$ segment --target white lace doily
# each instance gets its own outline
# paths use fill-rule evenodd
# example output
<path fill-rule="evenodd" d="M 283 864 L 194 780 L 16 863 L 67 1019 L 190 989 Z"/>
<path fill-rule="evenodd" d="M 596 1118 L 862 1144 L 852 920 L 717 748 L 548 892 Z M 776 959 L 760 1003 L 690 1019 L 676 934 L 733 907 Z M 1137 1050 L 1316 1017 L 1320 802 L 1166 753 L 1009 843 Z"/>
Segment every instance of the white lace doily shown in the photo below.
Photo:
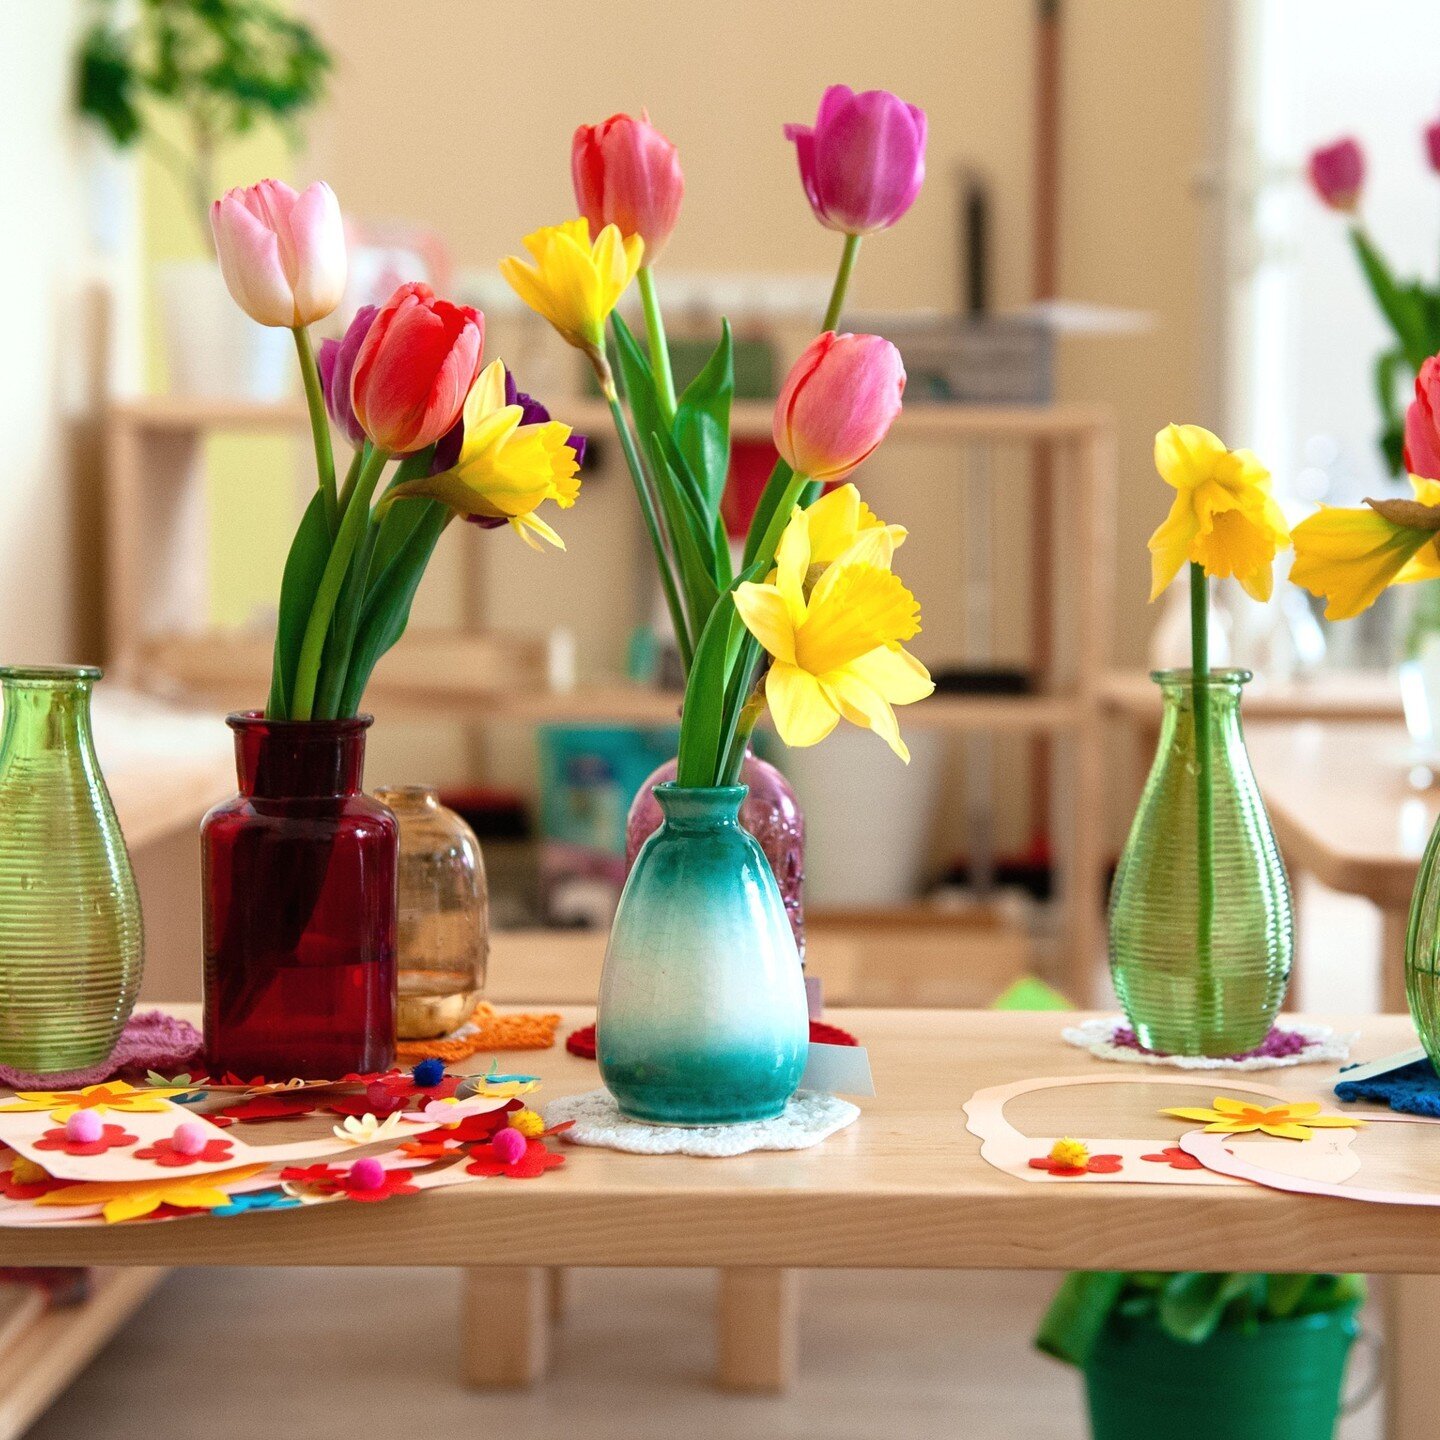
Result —
<path fill-rule="evenodd" d="M 782 1115 L 771 1120 L 715 1127 L 673 1127 L 634 1121 L 623 1117 L 609 1091 L 601 1090 L 554 1099 L 543 1107 L 547 1125 L 574 1121 L 562 1137 L 569 1142 L 642 1154 L 681 1154 L 710 1157 L 728 1157 L 761 1150 L 793 1150 L 814 1146 L 855 1121 L 861 1113 L 856 1105 L 827 1093 L 803 1091 L 792 1097 Z"/>
<path fill-rule="evenodd" d="M 1126 1026 L 1123 1016 L 1112 1016 L 1089 1020 L 1062 1030 L 1063 1039 L 1101 1059 L 1186 1070 L 1252 1071 L 1347 1059 L 1354 1036 L 1338 1036 L 1330 1027 L 1304 1024 L 1286 1019 L 1283 1030 L 1301 1037 L 1306 1041 L 1304 1048 L 1287 1055 L 1251 1055 L 1240 1059 L 1159 1055 L 1127 1045 L 1115 1043 L 1113 1037 L 1117 1029 Z"/>

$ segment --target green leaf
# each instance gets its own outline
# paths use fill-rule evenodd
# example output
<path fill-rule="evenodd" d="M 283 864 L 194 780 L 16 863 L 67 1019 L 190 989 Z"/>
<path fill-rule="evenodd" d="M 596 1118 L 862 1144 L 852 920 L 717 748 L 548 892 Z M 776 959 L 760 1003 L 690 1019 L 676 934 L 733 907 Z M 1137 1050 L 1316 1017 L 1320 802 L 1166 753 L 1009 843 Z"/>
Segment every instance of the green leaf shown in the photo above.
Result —
<path fill-rule="evenodd" d="M 618 313 L 613 313 L 612 319 L 620 375 L 626 400 L 634 419 L 636 431 L 648 448 L 651 435 L 667 435 L 669 431 L 661 410 L 652 370 L 637 340 Z"/>
<path fill-rule="evenodd" d="M 1183 1342 L 1198 1344 L 1209 1338 L 1221 1323 L 1227 1309 L 1232 1303 L 1263 1283 L 1263 1277 L 1230 1272 L 1185 1272 L 1172 1276 L 1162 1291 L 1157 1313 L 1161 1328 L 1172 1338 Z"/>
<path fill-rule="evenodd" d="M 729 591 L 715 605 L 697 645 L 686 684 L 680 734 L 677 780 L 681 786 L 708 787 L 718 783 L 721 738 L 725 725 L 728 666 L 733 657 L 732 635 L 743 626 Z"/>
<path fill-rule="evenodd" d="M 722 338 L 705 366 L 685 390 L 677 405 L 673 434 L 675 443 L 693 474 L 699 478 L 705 498 L 707 514 L 718 513 L 729 469 L 730 451 L 730 415 L 734 392 L 733 349 L 729 320 L 722 322 Z"/>
<path fill-rule="evenodd" d="M 317 488 L 306 508 L 288 554 L 281 584 L 270 695 L 266 715 L 273 719 L 289 718 L 289 710 L 301 646 L 309 616 L 330 550 L 330 540 L 323 495 Z"/>
<path fill-rule="evenodd" d="M 1358 224 L 1350 229 L 1353 248 L 1377 304 L 1393 330 L 1410 365 L 1417 372 L 1430 353 L 1428 346 L 1428 329 L 1423 311 L 1416 303 L 1413 287 L 1403 287 L 1395 278 L 1387 263 Z"/>
<path fill-rule="evenodd" d="M 1061 1361 L 1084 1369 L 1125 1288 L 1128 1278 L 1125 1272 L 1074 1272 L 1064 1278 L 1033 1339 L 1037 1348 Z"/>

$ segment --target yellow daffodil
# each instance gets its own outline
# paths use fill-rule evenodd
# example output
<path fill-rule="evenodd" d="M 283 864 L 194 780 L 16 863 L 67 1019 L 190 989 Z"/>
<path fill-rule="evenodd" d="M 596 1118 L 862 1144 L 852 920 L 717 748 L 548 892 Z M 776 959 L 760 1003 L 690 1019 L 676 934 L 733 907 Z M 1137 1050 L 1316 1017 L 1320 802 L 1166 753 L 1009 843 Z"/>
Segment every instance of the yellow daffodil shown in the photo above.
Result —
<path fill-rule="evenodd" d="M 892 550 L 899 547 L 909 533 L 901 525 L 885 525 L 865 503 L 854 483 L 844 483 L 820 498 L 802 512 L 809 542 L 811 567 L 827 566 L 852 547 L 862 534 L 882 530 L 889 537 Z"/>
<path fill-rule="evenodd" d="M 1290 543 L 1284 517 L 1272 493 L 1269 473 L 1249 450 L 1231 451 L 1211 432 L 1199 426 L 1170 424 L 1155 436 L 1155 464 L 1162 478 L 1177 491 L 1170 513 L 1148 542 L 1152 557 L 1152 601 L 1160 595 L 1187 562 L 1200 565 L 1208 576 L 1220 578 L 1234 576 L 1256 600 L 1268 600 L 1273 584 L 1272 566 L 1276 552 Z"/>
<path fill-rule="evenodd" d="M 810 527 L 804 512 L 797 508 L 778 545 L 775 572 L 766 584 L 744 583 L 736 588 L 734 600 L 745 626 L 774 659 L 765 679 L 765 695 L 782 739 L 791 746 L 810 746 L 827 737 L 841 718 L 876 731 L 907 764 L 910 754 L 901 739 L 892 705 L 913 703 L 929 695 L 934 687 L 927 670 L 900 645 L 919 632 L 919 604 L 888 567 L 895 543 L 882 525 L 862 529 L 853 544 L 830 563 L 806 594 L 812 559 Z"/>
<path fill-rule="evenodd" d="M 506 372 L 498 359 L 485 368 L 472 386 L 463 410 L 463 440 L 455 465 L 437 474 L 406 481 L 390 491 L 390 499 L 418 496 L 436 498 L 463 516 L 491 521 L 505 521 L 534 549 L 540 548 L 537 536 L 563 550 L 565 545 L 555 531 L 534 513 L 543 502 L 552 500 L 563 509 L 574 505 L 580 489 L 578 454 L 571 443 L 571 427 L 555 421 L 525 424 L 522 405 L 506 402 Z"/>
<path fill-rule="evenodd" d="M 1440 481 L 1410 476 L 1414 500 L 1369 500 L 1360 508 L 1324 507 L 1295 528 L 1296 557 L 1289 576 L 1294 583 L 1327 599 L 1326 618 L 1334 620 L 1351 618 L 1368 608 L 1388 586 L 1440 578 Z"/>
<path fill-rule="evenodd" d="M 1206 1133 L 1238 1134 L 1258 1131 L 1275 1137 L 1305 1141 L 1311 1139 L 1315 1128 L 1354 1128 L 1364 1124 L 1361 1120 L 1347 1116 L 1322 1114 L 1318 1102 L 1294 1102 L 1267 1107 L 1217 1096 L 1211 1108 L 1174 1108 L 1162 1110 L 1163 1114 L 1189 1120 L 1205 1122 Z"/>
<path fill-rule="evenodd" d="M 645 244 L 638 234 L 624 237 L 613 223 L 605 225 L 592 243 L 588 221 L 582 218 L 534 231 L 523 240 L 535 263 L 511 255 L 500 262 L 500 272 L 526 305 L 551 323 L 569 344 L 593 352 L 603 351 L 605 322 L 639 269 Z"/>

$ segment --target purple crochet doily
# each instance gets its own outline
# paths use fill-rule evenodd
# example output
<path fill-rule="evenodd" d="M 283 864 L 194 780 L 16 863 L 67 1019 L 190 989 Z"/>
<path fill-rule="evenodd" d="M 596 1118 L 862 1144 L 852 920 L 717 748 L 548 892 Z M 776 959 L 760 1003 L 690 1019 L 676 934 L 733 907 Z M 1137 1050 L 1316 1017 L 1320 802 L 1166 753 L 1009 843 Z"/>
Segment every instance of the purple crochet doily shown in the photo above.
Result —
<path fill-rule="evenodd" d="M 193 1025 L 157 1010 L 132 1015 L 123 1030 L 114 1050 L 107 1060 L 89 1068 L 34 1077 L 0 1063 L 0 1082 L 14 1089 L 63 1089 L 92 1084 L 120 1076 L 131 1075 L 142 1077 L 151 1069 L 169 1077 L 190 1070 L 199 1060 L 203 1038 Z"/>
<path fill-rule="evenodd" d="M 1273 1026 L 1262 1043 L 1255 1048 L 1226 1057 L 1217 1057 L 1236 1061 L 1256 1058 L 1279 1059 L 1299 1054 L 1314 1042 L 1302 1034 Z M 1132 1028 L 1118 1024 L 1111 1037 L 1111 1044 L 1135 1050 L 1140 1053 L 1157 1055 L 1163 1058 L 1170 1058 L 1166 1052 L 1153 1051 L 1141 1044 Z"/>

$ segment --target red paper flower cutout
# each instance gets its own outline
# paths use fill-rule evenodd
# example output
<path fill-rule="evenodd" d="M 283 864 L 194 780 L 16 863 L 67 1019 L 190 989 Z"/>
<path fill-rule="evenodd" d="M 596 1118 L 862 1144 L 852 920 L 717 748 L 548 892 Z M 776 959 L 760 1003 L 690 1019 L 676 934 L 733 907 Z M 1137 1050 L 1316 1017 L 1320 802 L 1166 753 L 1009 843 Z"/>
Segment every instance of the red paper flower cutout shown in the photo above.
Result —
<path fill-rule="evenodd" d="M 488 1141 L 496 1131 L 508 1124 L 509 1114 L 523 1108 L 522 1102 L 517 1098 L 494 1110 L 466 1116 L 453 1128 L 447 1127 L 439 1132 L 445 1139 L 461 1143 L 481 1142 Z"/>
<path fill-rule="evenodd" d="M 227 1139 L 219 1138 L 207 1140 L 200 1151 L 188 1154 L 176 1148 L 173 1137 L 163 1137 L 151 1145 L 134 1152 L 136 1158 L 152 1160 L 159 1165 L 173 1168 L 199 1163 L 229 1161 L 234 1144 Z"/>
<path fill-rule="evenodd" d="M 1200 1161 L 1177 1146 L 1167 1146 L 1157 1153 L 1141 1155 L 1141 1159 L 1148 1162 L 1163 1164 L 1178 1170 L 1200 1170 L 1205 1168 Z"/>
<path fill-rule="evenodd" d="M 302 1094 L 277 1092 L 248 1098 L 207 1114 L 205 1118 L 222 1127 L 238 1122 L 251 1123 L 297 1119 L 313 1113 L 317 1106 L 317 1101 Z"/>
<path fill-rule="evenodd" d="M 580 1028 L 570 1034 L 565 1043 L 567 1051 L 581 1058 L 592 1059 L 596 1058 L 596 1028 L 593 1023 Z"/>
<path fill-rule="evenodd" d="M 565 1164 L 565 1156 L 551 1152 L 541 1139 L 527 1139 L 525 1151 L 514 1162 L 507 1164 L 495 1152 L 492 1144 L 487 1143 L 474 1146 L 471 1152 L 474 1158 L 465 1168 L 467 1173 L 485 1176 L 508 1176 L 514 1178 L 537 1178 L 548 1170 Z"/>
<path fill-rule="evenodd" d="M 408 1170 L 400 1169 L 385 1169 L 381 1185 L 373 1187 L 366 1187 L 356 1184 L 353 1178 L 353 1167 L 349 1168 L 318 1164 L 304 1167 L 287 1167 L 280 1172 L 281 1181 L 311 1186 L 326 1194 L 343 1193 L 348 1199 L 365 1202 L 382 1200 L 398 1195 L 419 1193 Z"/>
<path fill-rule="evenodd" d="M 38 1150 L 62 1152 L 71 1156 L 94 1156 L 102 1154 L 113 1148 L 120 1148 L 136 1143 L 139 1137 L 128 1133 L 118 1124 L 105 1124 L 98 1139 L 87 1142 L 71 1138 L 64 1126 L 55 1127 L 45 1131 L 40 1139 L 34 1142 L 34 1148 Z"/>
<path fill-rule="evenodd" d="M 33 1181 L 20 1181 L 15 1178 L 13 1167 L 0 1171 L 0 1194 L 9 1200 L 23 1201 L 35 1199 L 52 1191 L 64 1188 L 70 1182 L 56 1179 L 47 1175 Z"/>
<path fill-rule="evenodd" d="M 1122 1167 L 1121 1156 L 1113 1154 L 1090 1155 L 1084 1165 L 1068 1165 L 1052 1159 L 1049 1155 L 1031 1158 L 1028 1163 L 1031 1168 L 1044 1170 L 1055 1176 L 1074 1177 L 1088 1173 L 1111 1174 L 1119 1172 Z"/>

